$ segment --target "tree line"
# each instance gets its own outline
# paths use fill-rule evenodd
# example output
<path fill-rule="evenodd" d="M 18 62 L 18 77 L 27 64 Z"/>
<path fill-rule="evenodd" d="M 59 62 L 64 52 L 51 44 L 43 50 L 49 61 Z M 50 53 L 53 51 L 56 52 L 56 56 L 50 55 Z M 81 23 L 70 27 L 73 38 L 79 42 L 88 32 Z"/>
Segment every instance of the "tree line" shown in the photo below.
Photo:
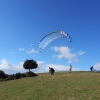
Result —
<path fill-rule="evenodd" d="M 10 75 L 5 73 L 4 71 L 0 70 L 0 81 L 5 81 L 9 80 L 20 79 L 26 77 L 30 77 L 37 76 L 34 72 L 30 71 L 31 69 L 36 69 L 38 66 L 37 62 L 35 60 L 31 59 L 32 60 L 26 60 L 23 65 L 24 70 L 25 69 L 28 69 L 29 71 L 24 73 L 18 73 Z"/>

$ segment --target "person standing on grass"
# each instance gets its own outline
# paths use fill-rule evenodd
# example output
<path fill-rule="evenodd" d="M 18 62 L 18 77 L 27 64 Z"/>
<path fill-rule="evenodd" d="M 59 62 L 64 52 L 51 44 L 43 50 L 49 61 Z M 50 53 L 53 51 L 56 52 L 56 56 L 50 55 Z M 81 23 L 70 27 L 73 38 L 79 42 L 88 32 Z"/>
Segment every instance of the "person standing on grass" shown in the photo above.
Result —
<path fill-rule="evenodd" d="M 69 72 L 72 72 L 72 65 L 70 63 L 70 67 Z"/>
<path fill-rule="evenodd" d="M 49 71 L 51 75 L 54 75 L 55 70 L 53 68 L 49 67 Z"/>
<path fill-rule="evenodd" d="M 93 66 L 91 66 L 90 69 L 91 73 L 93 70 Z"/>

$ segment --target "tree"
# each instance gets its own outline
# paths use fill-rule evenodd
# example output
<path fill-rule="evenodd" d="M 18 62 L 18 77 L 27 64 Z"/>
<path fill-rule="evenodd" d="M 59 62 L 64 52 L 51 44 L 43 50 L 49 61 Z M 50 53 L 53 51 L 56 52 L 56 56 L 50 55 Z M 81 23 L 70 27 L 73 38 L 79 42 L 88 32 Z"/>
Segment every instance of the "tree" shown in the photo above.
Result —
<path fill-rule="evenodd" d="M 26 60 L 23 65 L 24 70 L 25 69 L 29 69 L 29 73 L 30 71 L 30 69 L 34 69 L 38 67 L 38 65 L 36 61 L 32 60 Z"/>

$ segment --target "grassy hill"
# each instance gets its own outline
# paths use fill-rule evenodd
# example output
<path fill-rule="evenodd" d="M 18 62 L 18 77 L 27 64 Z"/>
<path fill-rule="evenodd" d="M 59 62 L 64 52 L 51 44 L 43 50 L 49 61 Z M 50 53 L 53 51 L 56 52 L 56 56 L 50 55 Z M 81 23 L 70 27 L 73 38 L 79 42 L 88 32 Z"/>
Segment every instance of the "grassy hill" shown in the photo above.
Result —
<path fill-rule="evenodd" d="M 100 100 L 100 73 L 86 72 L 74 72 L 70 73 L 66 72 L 58 72 L 54 74 L 56 75 L 51 75 L 48 73 L 44 73 L 40 74 L 39 73 L 37 77 L 29 77 L 16 80 L 15 80 L 0 82 L 0 100 Z"/>

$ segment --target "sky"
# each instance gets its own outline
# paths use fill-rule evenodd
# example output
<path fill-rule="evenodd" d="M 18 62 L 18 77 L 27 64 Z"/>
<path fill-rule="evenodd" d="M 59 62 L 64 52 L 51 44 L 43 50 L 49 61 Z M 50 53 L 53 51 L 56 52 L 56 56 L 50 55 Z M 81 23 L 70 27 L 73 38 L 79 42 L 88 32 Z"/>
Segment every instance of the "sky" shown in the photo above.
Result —
<path fill-rule="evenodd" d="M 100 41 L 100 0 L 0 0 L 0 70 L 2 70 L 6 73 L 9 74 L 13 74 L 18 72 L 23 73 L 29 71 L 25 69 L 24 70 L 23 65 L 24 61 L 28 59 L 28 60 L 31 59 L 35 60 L 38 64 L 38 68 L 30 70 L 36 73 L 48 72 L 49 68 L 49 67 L 53 67 L 56 71 L 68 71 L 71 63 L 72 67 L 72 71 L 89 71 L 91 66 L 94 66 L 95 71 L 96 70 L 100 70 L 100 49 L 99 45 Z M 39 49 L 38 44 L 41 39 L 46 35 L 57 30 L 60 30 L 66 32 L 72 38 L 72 42 L 69 42 L 67 38 L 61 38 L 54 41 L 49 44 L 45 49 L 40 52 Z"/>

